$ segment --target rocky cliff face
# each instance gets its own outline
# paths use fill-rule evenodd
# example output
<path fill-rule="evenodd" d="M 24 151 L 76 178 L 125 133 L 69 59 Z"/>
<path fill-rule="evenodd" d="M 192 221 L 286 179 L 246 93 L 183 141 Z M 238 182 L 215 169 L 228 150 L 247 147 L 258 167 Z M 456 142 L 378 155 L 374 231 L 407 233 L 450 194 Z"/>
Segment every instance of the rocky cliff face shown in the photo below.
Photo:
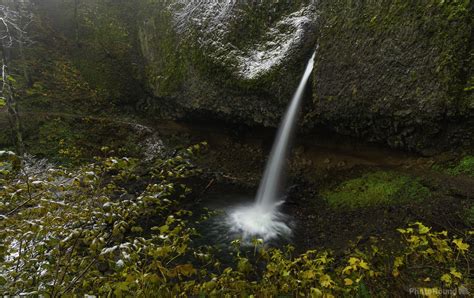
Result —
<path fill-rule="evenodd" d="M 256 123 L 273 126 L 277 124 L 297 84 L 307 58 L 318 47 L 312 90 L 313 103 L 306 111 L 303 124 L 308 127 L 323 125 L 341 133 L 418 151 L 472 143 L 473 137 L 474 102 L 472 92 L 472 5 L 467 1 L 449 1 L 431 0 L 421 1 L 367 2 L 340 0 L 301 1 L 225 1 L 158 1 L 143 14 L 139 37 L 143 54 L 147 62 L 146 68 L 147 78 L 155 97 L 154 103 L 164 115 L 175 117 L 190 116 L 215 117 L 237 122 Z"/>
<path fill-rule="evenodd" d="M 147 61 L 147 77 L 160 106 L 166 105 L 165 115 L 211 113 L 226 120 L 276 125 L 298 82 L 304 64 L 314 49 L 317 14 L 315 1 L 282 1 L 275 3 L 271 1 L 258 2 L 225 0 L 227 1 L 176 1 L 166 4 L 156 4 L 152 12 L 147 15 L 140 31 L 140 41 L 143 53 Z"/>
<path fill-rule="evenodd" d="M 473 137 L 474 100 L 472 90 L 472 56 L 472 5 L 467 1 L 400 1 L 372 3 L 357 1 L 334 0 L 321 2 L 321 24 L 318 36 L 319 49 L 316 63 L 313 88 L 313 110 L 307 117 L 308 124 L 323 123 L 344 134 L 355 135 L 371 140 L 387 143 L 392 146 L 420 150 L 437 147 L 446 148 L 462 144 L 472 143 Z"/>

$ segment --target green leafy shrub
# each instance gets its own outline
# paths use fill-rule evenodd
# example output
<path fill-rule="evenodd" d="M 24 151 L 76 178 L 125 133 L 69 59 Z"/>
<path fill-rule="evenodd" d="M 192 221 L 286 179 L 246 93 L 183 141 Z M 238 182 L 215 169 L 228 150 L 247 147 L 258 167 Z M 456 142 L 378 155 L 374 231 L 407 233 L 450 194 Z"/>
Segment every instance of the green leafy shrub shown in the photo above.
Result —
<path fill-rule="evenodd" d="M 114 293 L 119 294 L 129 288 L 126 284 L 138 281 L 144 285 L 150 280 L 170 280 L 195 271 L 187 264 L 178 260 L 188 253 L 188 244 L 193 230 L 185 224 L 190 212 L 177 208 L 176 203 L 191 190 L 179 181 L 195 174 L 197 170 L 191 165 L 190 158 L 199 148 L 193 147 L 172 158 L 156 159 L 148 172 L 138 174 L 138 160 L 123 158 L 97 158 L 96 162 L 85 165 L 75 170 L 53 167 L 44 162 L 26 163 L 21 171 L 13 171 L 16 167 L 3 165 L 0 174 L 0 223 L 0 293 L 7 295 L 25 293 L 58 296 L 73 292 Z M 140 179 L 148 179 L 151 183 L 136 191 L 128 187 Z M 10 156 L 2 162 L 12 164 Z"/>
<path fill-rule="evenodd" d="M 191 212 L 182 209 L 178 203 L 191 191 L 185 182 L 200 172 L 192 163 L 193 156 L 203 148 L 204 144 L 191 147 L 166 158 L 155 158 L 147 168 L 135 159 L 110 157 L 96 158 L 95 162 L 73 169 L 54 167 L 43 161 L 21 160 L 10 152 L 0 152 L 0 266 L 0 295 L 17 295 L 22 294 L 51 296 L 80 295 L 164 297 L 187 296 L 233 297 L 238 296 L 270 297 L 282 295 L 296 297 L 336 297 L 406 295 L 406 286 L 423 290 L 449 289 L 458 290 L 469 284 L 470 233 L 463 239 L 458 236 L 450 237 L 446 231 L 435 232 L 419 222 L 400 230 L 400 247 L 395 250 L 383 249 L 383 239 L 372 238 L 366 245 L 355 244 L 344 253 L 336 256 L 328 250 L 311 250 L 296 256 L 291 246 L 282 249 L 267 248 L 261 239 L 255 239 L 253 251 L 241 249 L 239 240 L 233 241 L 235 261 L 231 266 L 223 267 L 220 259 L 214 255 L 211 247 L 195 247 L 191 245 L 196 234 L 190 222 Z"/>
<path fill-rule="evenodd" d="M 380 171 L 366 174 L 361 177 L 349 180 L 342 183 L 333 190 L 323 191 L 323 196 L 332 207 L 353 209 L 371 206 L 388 205 L 397 204 L 415 201 L 421 201 L 430 195 L 430 191 L 415 179 L 404 175 L 393 172 L 384 172 Z"/>
<path fill-rule="evenodd" d="M 398 229 L 402 236 L 405 245 L 400 255 L 395 257 L 392 272 L 392 276 L 396 278 L 401 277 L 404 284 L 411 284 L 423 289 L 437 289 L 458 287 L 464 287 L 463 284 L 465 276 L 468 272 L 461 273 L 462 270 L 459 265 L 465 261 L 469 264 L 468 256 L 470 245 L 464 242 L 463 239 L 457 237 L 449 238 L 447 231 L 433 232 L 431 228 L 425 226 L 418 222 L 405 229 Z M 460 258 L 464 258 L 464 260 L 460 262 Z M 405 272 L 401 273 L 402 267 Z"/>

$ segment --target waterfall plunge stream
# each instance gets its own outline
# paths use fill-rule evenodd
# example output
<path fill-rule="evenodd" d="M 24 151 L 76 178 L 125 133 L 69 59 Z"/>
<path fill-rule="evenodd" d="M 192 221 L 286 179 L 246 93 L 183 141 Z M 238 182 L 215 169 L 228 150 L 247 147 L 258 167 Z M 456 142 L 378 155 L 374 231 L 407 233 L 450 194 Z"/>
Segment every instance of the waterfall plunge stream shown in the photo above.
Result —
<path fill-rule="evenodd" d="M 251 237 L 261 237 L 266 240 L 274 238 L 277 236 L 285 236 L 291 234 L 291 230 L 288 225 L 286 216 L 279 211 L 279 207 L 284 201 L 283 188 L 285 180 L 285 174 L 286 160 L 289 154 L 290 149 L 291 137 L 293 136 L 297 121 L 305 88 L 313 69 L 315 52 L 308 62 L 302 78 L 283 119 L 279 129 L 262 179 L 257 194 L 255 202 L 249 206 L 239 207 L 231 211 L 229 219 L 231 228 L 235 231 L 242 233 L 244 239 Z"/>

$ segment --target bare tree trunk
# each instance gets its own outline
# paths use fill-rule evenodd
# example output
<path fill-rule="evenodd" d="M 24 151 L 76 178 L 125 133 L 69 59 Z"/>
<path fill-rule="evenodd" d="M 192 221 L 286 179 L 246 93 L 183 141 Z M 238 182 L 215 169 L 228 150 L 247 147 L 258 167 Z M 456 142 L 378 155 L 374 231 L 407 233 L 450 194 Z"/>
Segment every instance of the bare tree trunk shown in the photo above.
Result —
<path fill-rule="evenodd" d="M 23 156 L 25 152 L 25 148 L 23 140 L 21 123 L 18 111 L 18 105 L 11 84 L 10 78 L 8 74 L 8 63 L 7 56 L 5 52 L 5 48 L 3 44 L 2 45 L 2 94 L 5 99 L 8 112 L 9 116 L 9 120 L 16 149 L 18 155 Z"/>
<path fill-rule="evenodd" d="M 22 62 L 23 74 L 27 88 L 31 87 L 33 83 L 29 72 L 28 67 L 24 53 L 24 48 L 22 43 L 20 43 L 19 48 L 19 50 L 20 58 Z"/>
<path fill-rule="evenodd" d="M 6 95 L 6 102 L 7 108 L 9 115 L 9 119 L 12 130 L 13 138 L 15 142 L 16 151 L 19 156 L 23 156 L 25 152 L 25 148 L 22 135 L 21 129 L 21 123 L 18 111 L 18 106 L 13 94 Z"/>
<path fill-rule="evenodd" d="M 75 39 L 75 43 L 76 47 L 79 47 L 79 27 L 78 12 L 79 0 L 74 0 L 74 23 Z"/>
<path fill-rule="evenodd" d="M 23 75 L 25 80 L 26 87 L 31 87 L 32 85 L 32 79 L 28 69 L 28 66 L 24 52 L 24 41 L 23 43 L 24 37 L 24 31 L 20 29 L 19 33 L 20 35 L 18 44 L 19 50 L 19 54 L 22 66 Z M 17 9 L 20 15 L 20 21 L 23 20 L 23 10 L 20 6 L 20 4 L 18 4 Z"/>

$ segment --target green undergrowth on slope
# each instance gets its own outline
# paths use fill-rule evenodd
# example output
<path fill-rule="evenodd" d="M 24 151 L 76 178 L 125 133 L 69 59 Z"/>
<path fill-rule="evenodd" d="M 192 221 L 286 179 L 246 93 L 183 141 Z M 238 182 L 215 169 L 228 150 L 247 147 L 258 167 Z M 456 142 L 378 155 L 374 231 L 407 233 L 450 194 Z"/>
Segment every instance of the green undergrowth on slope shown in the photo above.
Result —
<path fill-rule="evenodd" d="M 456 166 L 450 169 L 448 169 L 448 172 L 453 175 L 465 174 L 466 175 L 474 177 L 474 156 L 464 156 L 466 157 L 462 158 Z"/>
<path fill-rule="evenodd" d="M 394 172 L 389 172 L 379 171 L 366 174 L 360 177 L 348 180 L 341 183 L 332 190 L 327 190 L 323 192 L 323 196 L 329 205 L 335 208 L 348 209 L 353 209 L 376 206 L 393 205 L 414 202 L 418 202 L 430 196 L 430 191 L 415 178 Z"/>
<path fill-rule="evenodd" d="M 436 292 L 442 290 L 466 293 L 470 291 L 469 266 L 473 232 L 465 231 L 461 234 L 452 235 L 446 231 L 436 231 L 418 221 L 398 230 L 398 246 L 387 251 L 382 238 L 373 237 L 366 242 L 351 245 L 346 252 L 336 255 L 324 248 L 316 248 L 297 255 L 292 248 L 270 248 L 260 239 L 254 239 L 252 247 L 244 247 L 239 239 L 228 244 L 233 248 L 231 265 L 224 265 L 214 248 L 206 245 L 197 247 L 192 243 L 199 235 L 193 225 L 192 212 L 182 208 L 182 202 L 193 192 L 186 181 L 201 172 L 193 164 L 194 156 L 206 145 L 202 144 L 177 152 L 173 156 L 159 157 L 145 163 L 137 159 L 106 156 L 73 168 L 64 168 L 32 160 L 20 160 L 13 152 L 0 151 L 0 198 L 0 295 L 13 296 L 20 295 L 59 296 L 80 295 L 161 297 L 188 296 L 231 297 L 240 296 L 268 297 L 277 296 L 308 297 L 405 296 L 409 290 Z M 370 174 L 371 190 L 382 186 L 392 189 L 402 189 L 411 183 L 386 173 Z M 391 183 L 382 182 L 391 177 Z"/>
<path fill-rule="evenodd" d="M 474 155 L 466 155 L 458 159 L 454 162 L 436 163 L 432 166 L 433 170 L 444 173 L 449 175 L 458 176 L 462 175 L 467 176 L 474 177 Z"/>

